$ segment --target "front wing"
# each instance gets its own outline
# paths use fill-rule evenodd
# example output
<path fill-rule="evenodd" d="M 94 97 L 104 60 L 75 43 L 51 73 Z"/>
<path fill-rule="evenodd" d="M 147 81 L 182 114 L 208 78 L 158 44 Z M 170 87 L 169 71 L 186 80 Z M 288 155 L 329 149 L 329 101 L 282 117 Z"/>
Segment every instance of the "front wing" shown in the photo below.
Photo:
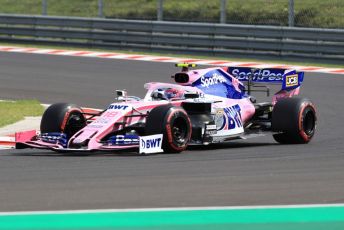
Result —
<path fill-rule="evenodd" d="M 58 152 L 84 152 L 105 151 L 114 151 L 118 150 L 139 148 L 139 144 L 134 145 L 110 146 L 102 146 L 96 149 L 82 148 L 67 148 L 59 144 L 55 144 L 49 143 L 42 141 L 27 141 L 25 142 L 16 142 L 15 148 L 18 149 L 32 148 L 52 150 Z"/>
<path fill-rule="evenodd" d="M 84 152 L 105 151 L 109 151 L 113 152 L 118 150 L 133 149 L 139 150 L 139 153 L 145 154 L 152 153 L 162 152 L 162 141 L 163 135 L 161 134 L 145 136 L 123 135 L 119 135 L 109 139 L 107 142 L 103 142 L 99 143 L 96 147 L 90 148 L 86 145 L 84 146 L 80 146 L 68 147 L 68 140 L 65 134 L 61 133 L 52 133 L 38 134 L 35 130 L 17 133 L 16 134 L 16 149 L 34 148 L 39 149 L 45 149 L 54 151 L 59 152 Z"/>

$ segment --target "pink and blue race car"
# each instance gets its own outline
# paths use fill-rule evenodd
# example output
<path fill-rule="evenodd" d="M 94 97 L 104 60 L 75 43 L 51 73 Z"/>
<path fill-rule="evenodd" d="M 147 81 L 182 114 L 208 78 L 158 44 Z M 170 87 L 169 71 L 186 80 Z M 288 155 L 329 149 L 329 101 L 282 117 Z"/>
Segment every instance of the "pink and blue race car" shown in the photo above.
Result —
<path fill-rule="evenodd" d="M 58 152 L 103 151 L 110 151 L 128 149 L 135 149 L 144 154 L 156 152 L 181 152 L 191 145 L 206 145 L 224 142 L 236 139 L 244 139 L 266 133 L 271 133 L 276 141 L 283 144 L 297 144 L 308 143 L 312 138 L 315 132 L 317 119 L 315 106 L 309 99 L 297 97 L 305 74 L 294 70 L 276 69 L 255 69 L 239 67 L 220 67 L 200 69 L 188 69 L 194 64 L 176 64 L 183 69 L 172 76 L 176 84 L 153 82 L 145 84 L 147 92 L 143 99 L 133 96 L 128 96 L 126 91 L 117 90 L 117 101 L 111 104 L 104 110 L 90 113 L 73 104 L 63 103 L 54 104 L 47 108 L 42 117 L 39 133 L 32 131 L 16 133 L 16 149 L 27 148 L 50 149 Z M 257 91 L 269 92 L 268 84 L 276 84 L 281 85 L 281 89 L 273 95 L 271 102 L 257 102 L 251 93 Z"/>

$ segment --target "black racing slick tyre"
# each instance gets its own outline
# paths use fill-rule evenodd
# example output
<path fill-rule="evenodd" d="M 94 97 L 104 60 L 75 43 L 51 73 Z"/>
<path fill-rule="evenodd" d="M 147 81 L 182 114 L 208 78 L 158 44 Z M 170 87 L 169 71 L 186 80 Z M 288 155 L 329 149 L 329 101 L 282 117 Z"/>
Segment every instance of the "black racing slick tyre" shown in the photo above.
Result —
<path fill-rule="evenodd" d="M 179 107 L 175 107 L 171 105 L 164 105 L 155 108 L 151 110 L 148 116 L 146 121 L 146 125 L 145 129 L 146 135 L 163 134 L 162 150 L 167 153 L 177 153 L 181 152 L 187 148 L 189 142 L 191 137 L 192 129 L 191 122 L 186 112 L 183 108 Z"/>
<path fill-rule="evenodd" d="M 316 110 L 314 105 L 309 99 L 296 97 L 294 98 L 287 98 L 279 100 L 274 107 L 272 113 L 272 131 L 277 133 L 273 135 L 274 139 L 278 142 L 282 144 L 303 144 L 307 143 L 311 140 L 314 135 L 316 128 L 317 117 L 316 116 Z"/>
<path fill-rule="evenodd" d="M 65 133 L 68 138 L 75 134 L 79 130 L 86 126 L 86 120 L 82 112 L 81 108 L 73 104 L 65 103 L 57 103 L 48 107 L 45 111 L 42 117 L 41 123 L 40 125 L 41 133 L 58 132 Z"/>

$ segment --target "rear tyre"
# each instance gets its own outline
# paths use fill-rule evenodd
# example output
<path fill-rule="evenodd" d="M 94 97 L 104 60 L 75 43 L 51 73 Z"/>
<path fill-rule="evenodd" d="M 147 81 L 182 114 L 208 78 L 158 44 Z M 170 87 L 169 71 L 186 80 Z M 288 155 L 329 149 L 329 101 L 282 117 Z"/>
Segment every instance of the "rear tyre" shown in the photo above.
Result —
<path fill-rule="evenodd" d="M 83 114 L 81 108 L 73 104 L 65 103 L 57 103 L 48 107 L 44 113 L 42 117 L 41 123 L 40 125 L 41 133 L 58 132 L 65 133 L 67 136 L 69 138 L 75 134 L 79 130 L 86 126 L 86 120 Z"/>
<path fill-rule="evenodd" d="M 146 135 L 163 134 L 162 150 L 167 153 L 178 153 L 186 149 L 190 140 L 191 136 L 192 128 L 190 120 L 187 114 L 183 108 L 179 107 L 174 107 L 171 105 L 164 105 L 155 108 L 151 110 L 148 116 L 146 121 L 146 125 L 145 129 Z"/>
<path fill-rule="evenodd" d="M 279 100 L 274 107 L 272 113 L 272 131 L 279 133 L 273 135 L 273 138 L 278 142 L 282 144 L 303 144 L 307 143 L 311 140 L 314 135 L 316 128 L 316 123 L 317 119 L 316 114 L 316 110 L 314 104 L 308 99 L 295 97 L 297 98 L 287 98 Z"/>

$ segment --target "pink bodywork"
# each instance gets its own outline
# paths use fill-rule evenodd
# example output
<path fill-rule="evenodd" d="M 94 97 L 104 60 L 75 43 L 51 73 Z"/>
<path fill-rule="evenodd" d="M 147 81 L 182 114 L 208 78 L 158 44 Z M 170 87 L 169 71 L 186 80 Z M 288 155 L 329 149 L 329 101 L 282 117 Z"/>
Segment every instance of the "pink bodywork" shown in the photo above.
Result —
<path fill-rule="evenodd" d="M 189 99 L 177 98 L 170 100 L 153 100 L 152 93 L 159 88 L 173 88 L 186 93 L 196 93 L 203 96 L 203 99 L 214 101 L 213 107 L 219 109 L 233 106 L 238 104 L 241 109 L 241 119 L 243 124 L 250 120 L 255 113 L 255 108 L 249 98 L 245 97 L 241 99 L 233 99 L 210 95 L 206 95 L 199 89 L 190 85 L 206 73 L 216 68 L 208 68 L 188 71 L 189 81 L 185 83 L 175 84 L 153 82 L 145 84 L 145 87 L 148 91 L 144 99 L 138 101 L 134 100 L 129 100 L 111 104 L 109 108 L 85 127 L 79 131 L 69 139 L 68 146 L 75 144 L 79 144 L 88 141 L 87 149 L 68 149 L 65 151 L 73 151 L 111 150 L 138 147 L 138 145 L 112 146 L 107 146 L 100 142 L 105 136 L 112 132 L 123 128 L 123 123 L 130 125 L 140 122 L 144 122 L 149 111 L 158 106 L 170 103 L 175 106 L 180 106 L 182 102 Z M 40 140 L 35 140 L 36 135 L 35 131 L 17 133 L 16 137 L 16 141 L 30 147 L 57 150 L 61 150 L 65 149 L 61 145 L 44 142 Z M 290 97 L 298 94 L 300 88 L 290 91 L 279 91 L 273 98 L 273 105 L 279 98 Z M 232 83 L 236 90 L 240 92 L 239 85 L 242 83 L 234 77 L 226 73 L 232 79 Z M 120 109 L 110 109 L 112 108 L 122 108 Z M 143 115 L 141 116 L 134 116 L 136 115 Z"/>
<path fill-rule="evenodd" d="M 137 147 L 137 145 L 129 146 L 103 146 L 100 142 L 101 139 L 105 137 L 109 133 L 121 129 L 123 125 L 118 123 L 126 122 L 128 125 L 133 124 L 140 122 L 144 122 L 145 118 L 140 116 L 132 117 L 125 117 L 131 115 L 135 115 L 138 111 L 143 114 L 147 114 L 147 112 L 156 107 L 160 105 L 167 104 L 167 101 L 154 101 L 150 102 L 138 101 L 132 101 L 130 102 L 113 103 L 112 105 L 119 105 L 129 106 L 123 110 L 116 110 L 112 111 L 109 109 L 106 111 L 94 121 L 78 132 L 69 140 L 69 144 L 76 143 L 81 143 L 89 139 L 88 149 L 92 150 L 96 150 L 98 149 L 103 150 L 128 148 L 133 147 Z M 171 103 L 177 106 L 181 104 L 181 101 L 176 101 Z"/>
<path fill-rule="evenodd" d="M 290 90 L 282 90 L 278 92 L 275 94 L 274 95 L 272 99 L 272 103 L 274 106 L 277 102 L 279 100 L 283 98 L 289 98 L 295 96 L 297 96 L 298 95 L 300 91 L 300 87 L 297 87 L 297 88 Z"/>

